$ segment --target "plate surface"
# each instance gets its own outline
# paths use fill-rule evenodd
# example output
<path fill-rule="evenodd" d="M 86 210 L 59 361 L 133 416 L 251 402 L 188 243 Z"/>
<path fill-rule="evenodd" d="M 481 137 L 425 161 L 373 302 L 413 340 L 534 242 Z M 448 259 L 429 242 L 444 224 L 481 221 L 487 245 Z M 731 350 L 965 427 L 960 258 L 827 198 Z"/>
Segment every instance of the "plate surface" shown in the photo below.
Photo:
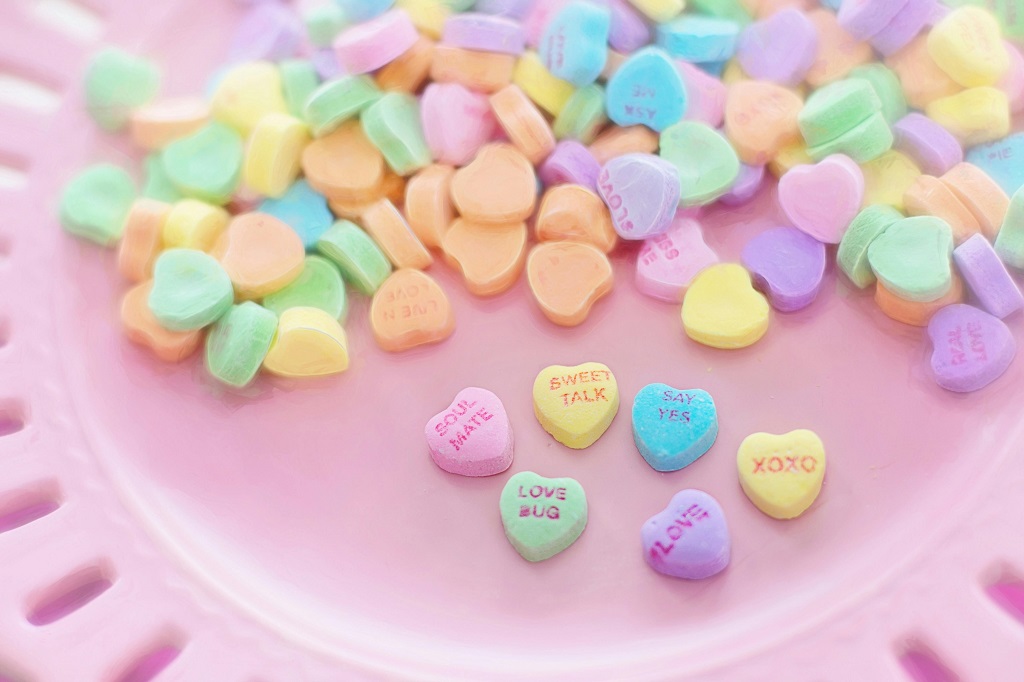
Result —
<path fill-rule="evenodd" d="M 774 316 L 767 337 L 751 349 L 731 353 L 702 348 L 684 337 L 677 307 L 642 298 L 632 283 L 635 248 L 615 255 L 616 288 L 582 327 L 566 331 L 545 321 L 522 283 L 495 300 L 473 298 L 443 263 L 430 269 L 452 299 L 458 323 L 455 337 L 440 346 L 392 356 L 375 348 L 367 325 L 368 301 L 356 298 L 348 319 L 353 365 L 344 377 L 300 383 L 262 378 L 244 394 L 226 392 L 206 378 L 199 360 L 166 367 L 123 339 L 117 318 L 123 284 L 114 271 L 114 255 L 63 236 L 52 215 L 59 188 L 77 169 L 98 159 L 136 163 L 124 144 L 95 132 L 79 110 L 76 83 L 88 48 L 54 36 L 54 51 L 17 37 L 19 27 L 46 36 L 19 2 L 0 11 L 0 36 L 34 48 L 13 54 L 70 95 L 52 120 L 3 111 L 0 121 L 23 131 L 3 153 L 28 159 L 29 188 L 0 207 L 2 326 L 0 411 L 26 427 L 0 440 L 0 462 L 10 462 L 7 501 L 50 484 L 58 511 L 0 535 L 0 553 L 20 557 L 0 570 L 13 590 L 0 607 L 0 652 L 42 680 L 72 670 L 71 650 L 99 677 L 119 675 L 160 646 L 178 652 L 164 674 L 178 679 L 338 679 L 390 677 L 493 679 L 553 678 L 765 679 L 895 679 L 901 675 L 900 655 L 921 649 L 967 679 L 992 680 L 1024 663 L 1024 628 L 985 596 L 989 583 L 1023 573 L 1022 524 L 1024 361 L 980 395 L 958 396 L 939 390 L 929 375 L 925 334 L 890 321 L 831 271 L 820 300 L 801 313 Z M 147 10 L 128 2 L 101 8 L 108 39 L 164 60 L 170 94 L 198 92 L 221 54 L 235 9 L 228 3 L 183 0 Z M 747 502 L 736 479 L 735 454 L 741 439 L 755 431 L 783 432 L 811 428 L 825 441 L 830 465 L 821 497 L 802 519 L 774 522 Z M 672 580 L 650 571 L 640 553 L 639 527 L 679 489 L 702 488 L 721 501 L 733 533 L 733 562 L 724 574 L 701 583 Z M 447 475 L 431 463 L 421 432 L 425 421 L 468 385 L 490 388 L 504 400 L 515 430 L 516 456 L 509 473 L 481 481 Z M 506 477 L 521 470 L 579 479 L 590 500 L 590 524 L 575 546 L 541 565 L 521 560 L 503 536 L 496 504 Z M 638 389 L 651 382 L 708 390 L 720 408 L 721 433 L 712 452 L 682 472 L 659 474 L 645 464 L 632 443 L 628 410 Z M 618 377 L 623 407 L 606 435 L 585 452 L 565 449 L 543 432 L 532 413 L 530 386 L 544 365 L 605 362 Z M 780 222 L 773 186 L 741 210 L 712 212 L 704 221 L 708 242 L 727 260 L 735 260 L 748 238 Z M 95 564 L 113 586 L 86 606 L 47 626 L 28 625 L 24 616 L 64 575 Z"/>

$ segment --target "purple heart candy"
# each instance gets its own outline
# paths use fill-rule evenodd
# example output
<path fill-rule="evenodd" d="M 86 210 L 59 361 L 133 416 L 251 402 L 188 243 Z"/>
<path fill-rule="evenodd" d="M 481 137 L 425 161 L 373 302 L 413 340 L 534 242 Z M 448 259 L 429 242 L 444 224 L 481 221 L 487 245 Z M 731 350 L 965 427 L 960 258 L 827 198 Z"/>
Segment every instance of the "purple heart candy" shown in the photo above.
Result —
<path fill-rule="evenodd" d="M 632 153 L 618 157 L 605 164 L 598 179 L 598 191 L 611 212 L 614 228 L 624 240 L 641 240 L 665 232 L 671 224 L 679 204 L 680 188 L 677 166 L 651 154 Z"/>
<path fill-rule="evenodd" d="M 539 176 L 545 187 L 549 187 L 560 184 L 579 184 L 592 191 L 596 191 L 598 177 L 602 168 L 588 148 L 576 140 L 565 140 L 557 144 L 556 148 L 541 165 L 539 169 Z"/>
<path fill-rule="evenodd" d="M 886 27 L 871 37 L 870 42 L 874 48 L 884 55 L 888 56 L 900 50 L 912 41 L 928 24 L 932 19 L 939 4 L 937 0 L 910 0 Z"/>
<path fill-rule="evenodd" d="M 465 49 L 519 55 L 525 50 L 525 33 L 521 24 L 517 21 L 493 14 L 475 13 L 465 13 L 451 16 L 445 22 L 442 34 L 442 43 Z"/>
<path fill-rule="evenodd" d="M 909 0 L 843 0 L 838 12 L 838 22 L 843 29 L 857 40 L 867 40 L 883 30 L 891 23 L 907 4 Z"/>
<path fill-rule="evenodd" d="M 976 234 L 956 248 L 952 254 L 958 269 L 982 308 L 999 318 L 1004 318 L 1024 308 L 1024 297 L 994 249 L 983 235 Z"/>
<path fill-rule="evenodd" d="M 946 390 L 962 393 L 975 391 L 985 387 L 997 379 L 1008 369 L 1016 354 L 1016 342 L 1010 330 L 1002 320 L 981 310 L 965 304 L 956 304 L 945 307 L 933 316 L 928 326 L 928 333 L 933 345 L 931 364 L 937 383 Z"/>
<path fill-rule="evenodd" d="M 611 21 L 609 37 L 609 44 L 612 49 L 627 54 L 634 52 L 651 42 L 651 29 L 634 7 L 624 0 L 610 0 L 609 5 L 611 12 Z"/>
<path fill-rule="evenodd" d="M 766 231 L 749 241 L 742 253 L 742 264 L 751 272 L 755 286 L 766 294 L 772 306 L 783 312 L 792 312 L 810 305 L 817 296 L 823 280 L 826 264 L 825 245 L 798 229 L 791 227 L 778 227 Z"/>
<path fill-rule="evenodd" d="M 946 129 L 933 120 L 919 113 L 911 113 L 898 121 L 892 128 L 895 140 L 894 147 L 916 161 L 925 173 L 939 177 L 964 160 L 963 150 L 957 139 Z"/>
<path fill-rule="evenodd" d="M 745 73 L 758 80 L 766 80 L 789 86 L 796 86 L 802 81 L 817 58 L 818 46 L 818 34 L 814 24 L 801 12 L 793 8 L 788 8 L 774 14 L 767 18 L 748 25 L 741 34 L 737 48 L 737 57 Z"/>
<path fill-rule="evenodd" d="M 731 541 L 723 510 L 714 498 L 701 490 L 689 489 L 676 493 L 666 509 L 650 519 L 642 526 L 641 533 L 645 559 L 652 568 L 663 574 L 686 579 L 703 579 L 714 575 L 725 569 L 730 559 Z"/>
<path fill-rule="evenodd" d="M 729 192 L 719 198 L 720 202 L 728 206 L 737 206 L 748 202 L 758 191 L 762 185 L 765 177 L 765 165 L 759 165 L 753 166 L 745 164 L 741 164 L 738 176 Z"/>

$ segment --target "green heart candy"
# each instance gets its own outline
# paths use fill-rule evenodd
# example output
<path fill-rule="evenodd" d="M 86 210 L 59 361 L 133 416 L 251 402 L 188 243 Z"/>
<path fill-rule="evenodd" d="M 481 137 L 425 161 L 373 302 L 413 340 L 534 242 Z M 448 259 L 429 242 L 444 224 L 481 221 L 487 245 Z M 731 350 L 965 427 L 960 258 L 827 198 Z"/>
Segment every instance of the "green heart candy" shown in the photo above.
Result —
<path fill-rule="evenodd" d="M 135 183 L 125 170 L 109 164 L 100 164 L 86 169 L 64 188 L 60 205 L 60 221 L 66 231 L 104 246 L 111 246 L 121 237 L 126 217 L 137 194 Z"/>
<path fill-rule="evenodd" d="M 868 260 L 873 271 L 882 284 L 894 294 L 908 301 L 923 302 L 933 302 L 948 293 L 952 285 L 951 256 L 953 249 L 952 229 L 943 219 L 927 216 L 902 219 L 893 224 L 872 242 L 868 249 Z"/>
<path fill-rule="evenodd" d="M 201 251 L 189 249 L 169 249 L 159 256 L 154 267 L 153 284 L 148 300 L 149 308 L 162 326 L 171 331 L 187 331 L 202 328 L 216 321 L 231 308 L 234 295 L 232 283 L 227 273 L 216 259 Z"/>
<path fill-rule="evenodd" d="M 162 153 L 154 153 L 147 156 L 144 161 L 144 170 L 145 180 L 142 192 L 142 196 L 167 203 L 175 203 L 184 198 L 168 177 L 163 165 Z"/>
<path fill-rule="evenodd" d="M 850 131 L 881 110 L 882 104 L 874 90 L 866 79 L 847 79 L 832 83 L 814 92 L 808 99 L 798 118 L 799 127 L 808 146 L 813 147 L 830 142 Z"/>
<path fill-rule="evenodd" d="M 1024 269 L 1024 186 L 1013 195 L 1002 225 L 995 242 L 995 250 L 1004 262 L 1013 268 Z"/>
<path fill-rule="evenodd" d="M 278 317 L 272 312 L 250 300 L 239 305 L 234 306 L 215 323 L 207 335 L 205 346 L 205 364 L 210 375 L 228 385 L 240 388 L 250 383 L 258 372 L 273 342 L 278 326 Z"/>
<path fill-rule="evenodd" d="M 347 76 L 326 82 L 314 91 L 305 102 L 305 119 L 315 137 L 325 136 L 337 129 L 342 123 L 355 117 L 381 98 L 381 93 L 372 79 L 365 75 Z"/>
<path fill-rule="evenodd" d="M 183 195 L 219 205 L 227 204 L 240 183 L 244 152 L 243 140 L 235 130 L 225 124 L 212 122 L 194 133 L 171 143 L 163 151 L 163 164 L 168 178 Z"/>
<path fill-rule="evenodd" d="M 293 116 L 300 119 L 304 117 L 306 103 L 312 93 L 316 90 L 320 83 L 320 78 L 314 66 L 310 61 L 302 59 L 285 60 L 279 64 L 283 95 L 289 112 Z"/>
<path fill-rule="evenodd" d="M 363 294 L 372 296 L 392 272 L 391 264 L 381 250 L 367 233 L 350 221 L 340 220 L 324 233 L 317 242 L 317 250 L 338 266 L 344 278 Z"/>
<path fill-rule="evenodd" d="M 546 478 L 532 472 L 521 472 L 511 477 L 503 489 L 500 500 L 500 512 L 506 536 L 519 554 L 531 562 L 543 561 L 565 550 L 578 539 L 587 524 L 588 510 L 585 493 L 579 482 L 571 478 Z"/>
<path fill-rule="evenodd" d="M 85 72 L 85 95 L 87 110 L 96 123 L 105 130 L 115 132 L 125 127 L 132 110 L 150 101 L 158 92 L 160 85 L 160 72 L 156 65 L 149 61 L 116 48 L 107 48 L 94 55 Z"/>
<path fill-rule="evenodd" d="M 605 91 L 600 85 L 592 84 L 575 90 L 555 119 L 552 128 L 556 138 L 560 140 L 569 139 L 577 140 L 584 144 L 590 144 L 607 121 L 605 99 Z"/>
<path fill-rule="evenodd" d="M 816 146 L 808 147 L 807 151 L 814 161 L 818 161 L 835 154 L 844 154 L 859 164 L 866 163 L 877 158 L 893 147 L 894 136 L 883 114 L 879 112 L 872 115 L 855 127 L 832 140 Z"/>
<path fill-rule="evenodd" d="M 418 102 L 415 97 L 403 93 L 391 92 L 381 97 L 374 103 L 364 110 L 361 119 L 362 126 L 367 138 L 379 149 L 394 172 L 404 177 L 431 164 L 432 156 L 425 139 L 422 127 Z"/>
<path fill-rule="evenodd" d="M 296 307 L 308 307 L 317 308 L 325 311 L 335 318 L 342 320 L 347 312 L 347 298 L 344 282 L 338 269 L 331 261 L 319 256 L 312 255 L 306 257 L 304 267 L 299 277 L 283 289 L 264 298 L 263 303 L 265 307 L 279 316 L 286 310 Z"/>
<path fill-rule="evenodd" d="M 862 210 L 854 219 L 843 236 L 837 252 L 837 263 L 854 285 L 862 290 L 877 281 L 868 260 L 868 252 L 871 244 L 892 225 L 904 218 L 903 214 L 888 205 L 872 205 Z"/>
<path fill-rule="evenodd" d="M 708 125 L 698 122 L 684 121 L 666 128 L 660 135 L 660 156 L 674 165 L 679 170 L 680 204 L 690 206 L 709 204 L 728 191 L 734 183 L 740 171 L 740 162 L 732 145 L 719 133 Z"/>
<path fill-rule="evenodd" d="M 881 112 L 888 123 L 892 125 L 905 116 L 908 111 L 908 104 L 899 77 L 890 69 L 881 63 L 873 63 L 857 67 L 849 73 L 848 78 L 866 81 L 874 91 L 881 104 Z"/>

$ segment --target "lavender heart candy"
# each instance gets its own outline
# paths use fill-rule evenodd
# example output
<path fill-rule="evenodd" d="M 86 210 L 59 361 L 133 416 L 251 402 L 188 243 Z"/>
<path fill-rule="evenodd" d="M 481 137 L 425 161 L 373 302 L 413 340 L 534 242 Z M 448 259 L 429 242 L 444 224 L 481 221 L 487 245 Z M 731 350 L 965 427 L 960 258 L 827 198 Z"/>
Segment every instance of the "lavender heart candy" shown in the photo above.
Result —
<path fill-rule="evenodd" d="M 1016 354 L 1016 342 L 1010 330 L 1002 320 L 981 310 L 965 304 L 955 304 L 944 308 L 934 315 L 928 325 L 928 333 L 933 345 L 931 365 L 937 383 L 946 390 L 962 393 L 980 390 L 997 379 L 1008 369 Z"/>
<path fill-rule="evenodd" d="M 730 559 L 731 541 L 723 510 L 716 500 L 705 492 L 693 489 L 680 491 L 674 496 L 665 510 L 654 516 L 643 525 L 641 532 L 644 555 L 647 562 L 654 570 L 670 576 L 688 579 L 703 579 L 714 575 L 725 569 Z"/>
<path fill-rule="evenodd" d="M 742 263 L 751 273 L 755 287 L 765 293 L 771 305 L 779 311 L 788 312 L 799 310 L 811 304 L 819 293 L 824 276 L 826 264 L 825 245 L 798 229 L 791 227 L 778 227 L 766 231 L 751 240 L 742 251 Z"/>

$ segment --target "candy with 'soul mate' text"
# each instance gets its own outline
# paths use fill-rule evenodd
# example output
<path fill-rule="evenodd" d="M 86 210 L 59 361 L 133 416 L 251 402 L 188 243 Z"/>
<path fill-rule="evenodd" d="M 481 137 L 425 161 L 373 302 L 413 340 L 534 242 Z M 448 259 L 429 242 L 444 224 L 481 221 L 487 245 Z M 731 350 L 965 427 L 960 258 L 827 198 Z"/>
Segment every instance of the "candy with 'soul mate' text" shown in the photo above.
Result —
<path fill-rule="evenodd" d="M 432 460 L 442 469 L 451 473 L 475 477 L 495 475 L 508 469 L 513 459 L 513 431 L 503 403 L 495 394 L 485 389 L 472 387 L 460 391 L 447 408 L 430 419 L 426 424 L 425 433 Z"/>
<path fill-rule="evenodd" d="M 593 361 L 570 367 L 555 365 L 543 369 L 537 376 L 533 386 L 533 401 L 535 414 L 542 427 L 559 442 L 573 449 L 585 449 L 603 435 L 616 415 L 619 405 L 619 391 L 616 378 L 606 365 Z"/>
<path fill-rule="evenodd" d="M 588 507 L 585 493 L 579 482 L 571 478 L 546 478 L 532 472 L 520 472 L 509 479 L 501 493 L 500 502 L 500 513 L 506 536 L 516 551 L 528 561 L 535 562 L 546 560 L 567 549 L 579 538 L 586 526 L 588 517 Z"/>
<path fill-rule="evenodd" d="M 645 561 L 656 571 L 674 577 L 695 580 L 708 578 L 722 572 L 729 564 L 731 553 L 731 540 L 724 512 L 718 502 L 710 495 L 700 490 L 688 489 L 675 494 L 665 509 L 648 520 L 640 530 Z"/>

